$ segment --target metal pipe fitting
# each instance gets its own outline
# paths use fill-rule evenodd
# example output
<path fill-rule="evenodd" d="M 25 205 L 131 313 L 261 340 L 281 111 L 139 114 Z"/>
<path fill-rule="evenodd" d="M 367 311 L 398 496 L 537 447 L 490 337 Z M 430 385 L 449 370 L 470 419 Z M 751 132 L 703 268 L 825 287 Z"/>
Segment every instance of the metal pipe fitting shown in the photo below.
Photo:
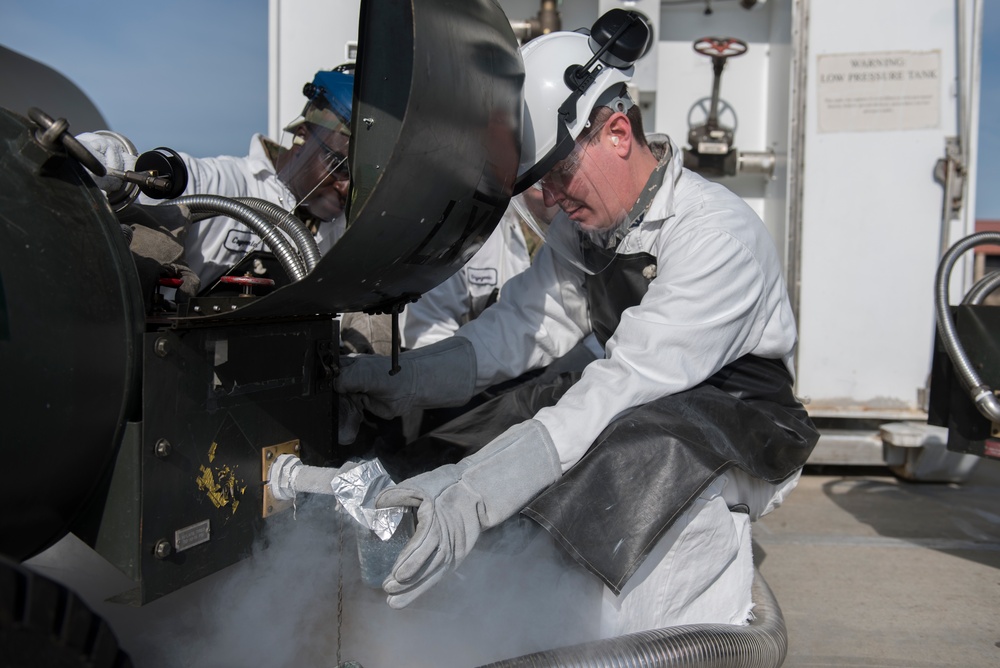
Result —
<path fill-rule="evenodd" d="M 739 151 L 738 158 L 737 173 L 760 174 L 773 178 L 776 164 L 776 157 L 773 150 L 767 151 Z"/>
<path fill-rule="evenodd" d="M 332 481 L 340 473 L 340 469 L 333 467 L 319 467 L 304 465 L 296 455 L 284 454 L 276 458 L 271 465 L 269 476 L 269 483 L 270 490 L 275 499 L 284 501 L 293 500 L 298 493 L 313 493 L 333 495 Z"/>

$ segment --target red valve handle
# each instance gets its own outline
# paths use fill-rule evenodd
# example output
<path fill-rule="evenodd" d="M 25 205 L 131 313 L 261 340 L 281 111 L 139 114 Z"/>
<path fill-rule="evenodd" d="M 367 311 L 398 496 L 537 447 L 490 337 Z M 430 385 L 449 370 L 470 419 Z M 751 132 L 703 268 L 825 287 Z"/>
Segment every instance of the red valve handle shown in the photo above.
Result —
<path fill-rule="evenodd" d="M 695 41 L 693 45 L 694 50 L 700 54 L 710 56 L 714 58 L 726 58 L 738 56 L 743 54 L 748 50 L 748 46 L 745 41 L 730 37 L 703 37 Z"/>
<path fill-rule="evenodd" d="M 176 288 L 180 287 L 183 283 L 183 279 L 179 278 L 167 277 L 162 277 L 158 279 L 159 285 L 165 287 L 171 287 Z"/>
<path fill-rule="evenodd" d="M 273 279 L 247 276 L 238 276 L 224 275 L 219 280 L 220 283 L 250 286 L 272 286 L 276 283 Z"/>

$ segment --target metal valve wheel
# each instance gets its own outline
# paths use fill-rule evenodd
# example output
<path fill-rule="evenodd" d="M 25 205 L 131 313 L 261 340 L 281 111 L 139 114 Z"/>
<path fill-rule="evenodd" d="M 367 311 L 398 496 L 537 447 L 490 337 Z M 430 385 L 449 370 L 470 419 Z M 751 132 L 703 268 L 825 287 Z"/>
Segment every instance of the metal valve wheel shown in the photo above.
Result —
<path fill-rule="evenodd" d="M 236 276 L 238 275 L 226 275 L 219 278 L 219 283 L 229 285 L 242 286 L 242 296 L 253 296 L 253 287 L 274 287 L 275 281 L 269 278 L 256 277 L 248 275 Z"/>
<path fill-rule="evenodd" d="M 743 55 L 748 49 L 748 45 L 743 41 L 739 39 L 730 37 L 704 37 L 696 40 L 693 45 L 694 50 L 700 54 L 724 60 L 728 58 Z"/>

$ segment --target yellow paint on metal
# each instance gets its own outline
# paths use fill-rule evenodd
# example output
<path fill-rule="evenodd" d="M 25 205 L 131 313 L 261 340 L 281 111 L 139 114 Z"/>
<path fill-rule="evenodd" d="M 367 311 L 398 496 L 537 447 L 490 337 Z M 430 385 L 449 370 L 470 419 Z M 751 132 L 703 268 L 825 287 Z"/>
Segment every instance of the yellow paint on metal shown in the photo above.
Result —
<path fill-rule="evenodd" d="M 238 479 L 234 470 L 227 465 L 213 470 L 204 466 L 200 467 L 201 474 L 196 480 L 199 490 L 204 491 L 210 500 L 217 509 L 228 505 L 232 502 L 232 513 L 235 514 L 239 504 L 236 491 L 241 496 L 245 493 L 247 486 Z"/>
<path fill-rule="evenodd" d="M 200 466 L 201 476 L 198 477 L 197 482 L 199 490 L 206 492 L 209 499 L 216 508 L 221 508 L 227 502 L 222 493 L 222 487 L 216 481 L 212 470 L 206 467 Z"/>
<path fill-rule="evenodd" d="M 219 443 L 213 441 L 210 446 L 208 453 L 208 458 L 210 463 L 214 462 L 216 451 Z"/>

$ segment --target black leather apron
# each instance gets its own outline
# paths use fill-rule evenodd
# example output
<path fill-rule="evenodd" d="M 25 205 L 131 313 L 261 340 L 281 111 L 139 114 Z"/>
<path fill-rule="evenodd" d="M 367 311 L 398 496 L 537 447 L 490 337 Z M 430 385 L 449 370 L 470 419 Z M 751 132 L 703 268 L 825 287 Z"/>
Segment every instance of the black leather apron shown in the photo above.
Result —
<path fill-rule="evenodd" d="M 543 526 L 572 556 L 618 594 L 658 540 L 711 482 L 732 465 L 773 484 L 784 480 L 804 464 L 819 437 L 802 405 L 793 397 L 791 376 L 780 360 L 746 356 L 729 364 L 699 386 L 631 409 L 608 425 L 583 458 L 521 512 Z M 494 399 L 410 445 L 421 459 L 444 456 L 452 462 L 483 446 L 511 426 L 534 416 L 543 407 L 554 405 L 581 374 L 564 374 L 544 384 L 530 382 Z M 656 258 L 647 254 L 611 257 L 607 269 L 586 279 L 593 329 L 603 344 L 616 328 L 623 310 L 640 302 L 655 272 Z M 651 351 L 651 356 L 667 355 L 670 351 Z"/>

